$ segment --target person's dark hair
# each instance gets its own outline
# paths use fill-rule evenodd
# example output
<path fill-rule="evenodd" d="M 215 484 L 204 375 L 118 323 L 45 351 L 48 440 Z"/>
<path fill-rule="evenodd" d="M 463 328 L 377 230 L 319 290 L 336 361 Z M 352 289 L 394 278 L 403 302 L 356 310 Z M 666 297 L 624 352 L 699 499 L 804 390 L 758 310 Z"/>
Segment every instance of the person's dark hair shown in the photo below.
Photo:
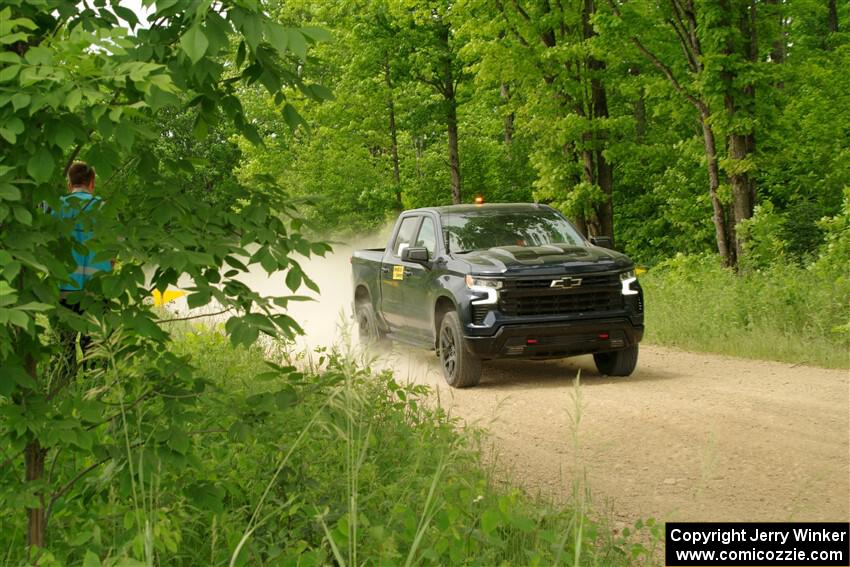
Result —
<path fill-rule="evenodd" d="M 68 179 L 69 183 L 72 187 L 79 186 L 88 186 L 95 176 L 95 169 L 84 162 L 79 161 L 73 163 L 68 170 Z"/>

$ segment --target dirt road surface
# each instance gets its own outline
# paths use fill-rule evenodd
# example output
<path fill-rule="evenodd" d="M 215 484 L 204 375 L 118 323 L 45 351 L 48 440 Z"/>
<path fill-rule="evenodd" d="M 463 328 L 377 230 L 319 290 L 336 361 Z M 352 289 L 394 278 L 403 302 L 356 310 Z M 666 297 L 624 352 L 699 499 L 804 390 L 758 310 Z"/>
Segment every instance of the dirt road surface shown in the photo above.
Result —
<path fill-rule="evenodd" d="M 571 493 L 574 474 L 585 474 L 596 511 L 610 510 L 616 524 L 627 524 L 651 517 L 671 521 L 846 521 L 850 516 L 850 377 L 849 372 L 692 353 L 643 344 L 636 372 L 629 378 L 600 377 L 589 356 L 557 361 L 504 361 L 485 364 L 481 385 L 467 390 L 452 390 L 441 378 L 434 354 L 398 345 L 379 362 L 395 371 L 397 378 L 433 385 L 442 404 L 464 421 L 488 428 L 500 478 L 547 497 L 565 501 Z M 324 292 L 318 302 L 296 304 L 291 312 L 307 332 L 299 347 L 328 346 L 338 340 L 340 324 L 349 322 L 351 298 L 349 248 L 337 246 L 338 252 L 327 258 L 303 263 Z M 269 278 L 258 271 L 245 280 L 255 290 L 268 294 L 287 295 L 282 274 Z M 581 369 L 579 413 L 576 409 L 573 380 Z M 374 237 L 357 246 L 381 246 L 381 237 Z M 577 430 L 574 417 L 580 414 Z"/>
<path fill-rule="evenodd" d="M 629 378 L 600 377 L 590 356 L 558 361 L 505 361 L 486 364 L 481 385 L 469 390 L 455 390 L 444 385 L 433 358 L 405 348 L 397 349 L 396 370 L 439 389 L 441 403 L 467 422 L 485 426 L 491 433 L 499 470 L 530 491 L 561 500 L 570 497 L 574 475 L 585 474 L 596 510 L 611 510 L 616 523 L 630 524 L 639 518 L 653 517 L 670 521 L 846 521 L 850 516 L 850 390 L 848 372 L 692 353 L 643 344 L 637 371 Z M 579 408 L 577 413 L 573 379 L 581 370 Z M 574 416 L 581 414 L 577 430 Z"/>

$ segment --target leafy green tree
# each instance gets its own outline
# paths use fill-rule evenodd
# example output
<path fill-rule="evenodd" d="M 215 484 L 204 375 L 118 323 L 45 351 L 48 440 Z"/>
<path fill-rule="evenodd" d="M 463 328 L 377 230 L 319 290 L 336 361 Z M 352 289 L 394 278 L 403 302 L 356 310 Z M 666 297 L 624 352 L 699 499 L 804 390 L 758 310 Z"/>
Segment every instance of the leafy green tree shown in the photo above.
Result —
<path fill-rule="evenodd" d="M 239 97 L 246 85 L 263 85 L 285 117 L 295 121 L 298 114 L 288 100 L 296 92 L 319 98 L 325 91 L 300 79 L 297 69 L 307 57 L 308 47 L 324 35 L 317 29 L 286 27 L 268 17 L 263 3 L 228 1 L 200 4 L 190 0 L 159 0 L 151 5 L 150 25 L 140 26 L 136 14 L 115 1 L 78 4 L 68 0 L 29 0 L 6 3 L 0 12 L 0 135 L 3 139 L 0 169 L 0 399 L 4 505 L 28 510 L 27 545 L 33 549 L 47 546 L 47 526 L 62 516 L 62 503 L 77 494 L 82 478 L 112 462 L 127 489 L 135 484 L 143 445 L 186 455 L 189 418 L 171 401 L 204 388 L 187 370 L 186 361 L 161 348 L 169 336 L 166 324 L 143 301 L 146 296 L 188 276 L 190 308 L 214 304 L 230 315 L 225 327 L 234 343 L 251 344 L 261 334 L 291 334 L 299 330 L 296 322 L 274 307 L 285 307 L 289 298 L 263 298 L 236 278 L 257 262 L 270 273 L 285 269 L 288 288 L 315 286 L 300 269 L 292 254 L 324 253 L 326 245 L 309 243 L 301 234 L 294 208 L 276 186 L 247 189 L 233 184 L 218 205 L 198 198 L 172 181 L 174 163 L 154 149 L 159 134 L 150 127 L 169 113 L 188 111 L 194 118 L 193 135 L 202 138 L 223 118 L 254 144 L 263 142 L 257 128 L 247 120 Z M 59 287 L 73 269 L 71 222 L 43 212 L 44 205 L 56 210 L 64 186 L 63 171 L 78 156 L 96 166 L 105 206 L 81 214 L 77 221 L 85 227 L 96 226 L 96 235 L 82 247 L 119 263 L 120 268 L 94 277 L 83 292 L 72 293 L 60 303 Z M 92 336 L 96 344 L 83 367 L 61 367 L 63 344 L 55 335 L 64 328 Z M 158 361 L 148 375 L 136 376 L 119 365 L 142 355 Z M 111 183 L 136 176 L 145 183 Z M 142 420 L 147 408 L 158 417 Z M 79 305 L 82 316 L 67 306 Z"/>
<path fill-rule="evenodd" d="M 604 51 L 592 22 L 599 8 L 596 2 L 572 2 L 555 4 L 547 2 L 497 2 L 494 7 L 490 3 L 471 0 L 464 4 L 473 18 L 468 24 L 468 33 L 475 38 L 471 47 L 482 60 L 480 67 L 493 80 L 512 85 L 511 96 L 524 107 L 516 115 L 529 120 L 519 126 L 535 133 L 537 141 L 532 160 L 538 175 L 536 183 L 540 197 L 565 209 L 575 220 L 584 233 L 613 236 L 614 226 L 613 188 L 613 166 L 607 154 L 614 140 L 620 133 L 609 113 L 609 75 Z"/>
<path fill-rule="evenodd" d="M 447 140 L 452 203 L 458 204 L 463 201 L 458 129 L 458 85 L 464 78 L 464 67 L 459 55 L 460 48 L 453 19 L 455 10 L 454 2 L 426 0 L 393 0 L 390 5 L 391 13 L 400 29 L 398 46 L 400 50 L 402 72 L 425 87 L 425 92 L 421 93 L 421 105 L 427 107 L 444 121 Z"/>

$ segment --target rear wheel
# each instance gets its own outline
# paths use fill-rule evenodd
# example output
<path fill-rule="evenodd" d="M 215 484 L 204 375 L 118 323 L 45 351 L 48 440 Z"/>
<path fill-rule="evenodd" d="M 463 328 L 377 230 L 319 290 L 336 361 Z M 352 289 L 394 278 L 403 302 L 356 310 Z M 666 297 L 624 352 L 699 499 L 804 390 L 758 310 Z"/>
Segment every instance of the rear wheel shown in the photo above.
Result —
<path fill-rule="evenodd" d="M 473 354 L 466 349 L 459 319 L 456 312 L 448 312 L 442 319 L 439 331 L 437 348 L 443 375 L 449 385 L 458 388 L 472 387 L 478 384 L 481 376 L 481 361 Z"/>
<path fill-rule="evenodd" d="M 361 345 L 368 346 L 375 346 L 380 343 L 385 339 L 385 334 L 380 329 L 374 309 L 370 303 L 361 302 L 356 305 L 355 317 L 357 322 L 358 338 Z"/>
<path fill-rule="evenodd" d="M 599 372 L 604 375 L 613 376 L 629 376 L 635 369 L 638 357 L 638 345 L 634 345 L 625 349 L 611 352 L 597 353 L 593 355 L 595 363 Z"/>

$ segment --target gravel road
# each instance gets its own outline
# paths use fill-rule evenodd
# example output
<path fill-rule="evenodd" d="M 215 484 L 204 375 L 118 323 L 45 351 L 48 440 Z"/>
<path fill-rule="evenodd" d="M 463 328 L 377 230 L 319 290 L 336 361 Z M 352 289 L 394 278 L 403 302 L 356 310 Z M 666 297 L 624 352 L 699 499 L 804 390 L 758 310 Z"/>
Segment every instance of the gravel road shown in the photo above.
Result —
<path fill-rule="evenodd" d="M 441 403 L 465 421 L 486 427 L 490 432 L 498 471 L 532 492 L 562 500 L 570 497 L 574 474 L 585 474 L 596 510 L 610 510 L 616 523 L 633 523 L 636 519 L 653 517 L 671 521 L 846 521 L 850 514 L 850 375 L 844 371 L 692 353 L 643 344 L 637 371 L 629 378 L 600 377 L 590 356 L 556 361 L 503 361 L 486 364 L 480 386 L 469 390 L 454 390 L 443 384 L 434 357 L 405 348 L 395 348 L 394 367 L 403 375 L 438 388 Z M 573 381 L 580 369 L 581 376 L 578 408 Z M 576 429 L 574 415 L 581 416 Z"/>

